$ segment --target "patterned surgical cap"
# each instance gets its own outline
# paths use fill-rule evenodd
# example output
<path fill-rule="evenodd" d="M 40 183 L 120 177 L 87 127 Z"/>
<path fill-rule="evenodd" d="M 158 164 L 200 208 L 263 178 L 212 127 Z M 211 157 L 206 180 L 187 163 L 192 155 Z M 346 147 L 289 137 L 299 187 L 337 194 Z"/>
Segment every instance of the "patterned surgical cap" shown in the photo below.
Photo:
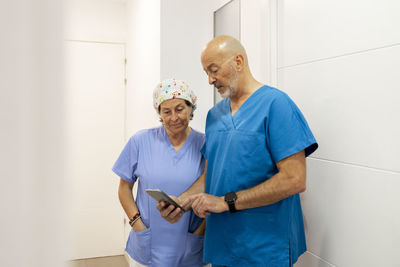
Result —
<path fill-rule="evenodd" d="M 179 98 L 189 101 L 192 105 L 193 110 L 197 109 L 196 108 L 197 97 L 192 89 L 190 89 L 188 84 L 184 81 L 178 80 L 174 79 L 167 79 L 159 83 L 154 90 L 153 95 L 153 102 L 155 110 L 158 112 L 159 105 L 163 102 L 167 100 Z"/>

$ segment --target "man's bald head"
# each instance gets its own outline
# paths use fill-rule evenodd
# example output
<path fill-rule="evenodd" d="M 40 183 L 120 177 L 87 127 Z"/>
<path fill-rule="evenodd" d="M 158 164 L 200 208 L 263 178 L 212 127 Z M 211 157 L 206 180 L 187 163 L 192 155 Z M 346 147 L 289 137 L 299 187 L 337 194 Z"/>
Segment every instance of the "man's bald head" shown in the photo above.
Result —
<path fill-rule="evenodd" d="M 263 85 L 256 80 L 255 80 L 250 70 L 248 63 L 247 55 L 245 50 L 241 43 L 236 39 L 230 36 L 224 35 L 215 38 L 208 43 L 201 54 L 201 62 L 204 70 L 207 74 L 209 83 L 215 86 L 222 97 L 229 97 L 234 102 L 244 96 L 248 96 L 261 86 Z"/>
<path fill-rule="evenodd" d="M 246 52 L 244 48 L 238 40 L 230 36 L 226 35 L 222 35 L 216 37 L 208 43 L 202 53 L 201 57 L 208 56 L 212 56 L 219 57 L 223 60 L 230 58 L 239 54 L 243 56 L 246 66 L 247 64 L 247 56 Z"/>

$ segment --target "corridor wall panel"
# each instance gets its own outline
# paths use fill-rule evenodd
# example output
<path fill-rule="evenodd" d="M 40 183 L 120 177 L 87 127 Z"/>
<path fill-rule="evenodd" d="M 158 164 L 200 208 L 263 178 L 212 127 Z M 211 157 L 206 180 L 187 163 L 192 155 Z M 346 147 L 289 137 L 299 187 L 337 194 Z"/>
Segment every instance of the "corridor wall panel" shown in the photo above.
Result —
<path fill-rule="evenodd" d="M 279 55 L 278 67 L 282 67 L 351 53 L 388 46 L 400 43 L 400 33 L 399 29 L 400 21 L 400 2 L 396 0 L 384 0 L 378 1 L 366 0 L 356 0 L 348 1 L 342 0 L 332 1 L 310 0 L 300 1 L 286 0 L 277 2 L 280 12 L 278 18 L 278 23 L 286 30 L 278 32 L 280 36 L 278 44 L 281 49 Z"/>
<path fill-rule="evenodd" d="M 400 171 L 400 162 L 398 154 L 400 150 L 400 125 L 399 121 L 400 109 L 400 77 L 399 73 L 400 65 L 400 45 L 392 47 L 361 53 L 280 69 L 278 73 L 278 81 L 281 88 L 291 96 L 304 112 L 319 140 L 320 147 L 313 156 L 325 159 L 382 169 Z"/>
<path fill-rule="evenodd" d="M 349 267 L 360 266 L 365 267 L 388 266 L 398 266 L 398 260 L 395 256 L 400 250 L 400 232 L 397 227 L 400 225 L 398 188 L 400 188 L 400 174 L 351 165 L 315 159 L 308 159 L 308 180 L 307 184 L 308 190 L 302 197 L 303 209 L 306 215 L 305 220 L 308 250 L 335 265 L 343 267 Z"/>
<path fill-rule="evenodd" d="M 400 23 L 400 2 L 395 0 L 371 1 L 324 1 L 310 0 L 300 1 L 284 0 L 277 2 L 278 87 L 289 95 L 301 109 L 307 119 L 320 147 L 307 161 L 307 191 L 301 195 L 303 206 L 308 248 L 308 252 L 301 257 L 296 267 L 338 266 L 343 267 L 398 266 L 397 256 L 400 236 L 399 188 L 400 184 L 400 125 L 399 120 L 400 104 L 400 32 L 397 27 Z"/>

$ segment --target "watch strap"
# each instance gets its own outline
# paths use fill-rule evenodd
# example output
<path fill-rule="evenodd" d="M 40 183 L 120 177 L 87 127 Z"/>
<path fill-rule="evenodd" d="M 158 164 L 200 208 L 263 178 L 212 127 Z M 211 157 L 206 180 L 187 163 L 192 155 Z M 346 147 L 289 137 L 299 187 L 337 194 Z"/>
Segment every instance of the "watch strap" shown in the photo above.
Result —
<path fill-rule="evenodd" d="M 235 206 L 235 202 L 237 198 L 237 196 L 235 192 L 229 192 L 225 194 L 224 199 L 227 204 L 228 204 L 229 210 L 231 213 L 235 213 L 237 211 Z"/>

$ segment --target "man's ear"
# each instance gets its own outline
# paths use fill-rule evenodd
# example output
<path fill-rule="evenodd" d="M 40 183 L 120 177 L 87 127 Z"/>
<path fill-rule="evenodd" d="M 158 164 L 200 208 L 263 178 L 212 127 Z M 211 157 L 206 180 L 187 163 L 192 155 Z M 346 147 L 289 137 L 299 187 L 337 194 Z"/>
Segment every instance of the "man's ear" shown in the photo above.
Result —
<path fill-rule="evenodd" d="M 234 65 L 236 69 L 236 71 L 242 71 L 244 68 L 245 60 L 242 54 L 237 54 L 236 56 L 235 54 L 233 61 L 234 61 Z"/>

